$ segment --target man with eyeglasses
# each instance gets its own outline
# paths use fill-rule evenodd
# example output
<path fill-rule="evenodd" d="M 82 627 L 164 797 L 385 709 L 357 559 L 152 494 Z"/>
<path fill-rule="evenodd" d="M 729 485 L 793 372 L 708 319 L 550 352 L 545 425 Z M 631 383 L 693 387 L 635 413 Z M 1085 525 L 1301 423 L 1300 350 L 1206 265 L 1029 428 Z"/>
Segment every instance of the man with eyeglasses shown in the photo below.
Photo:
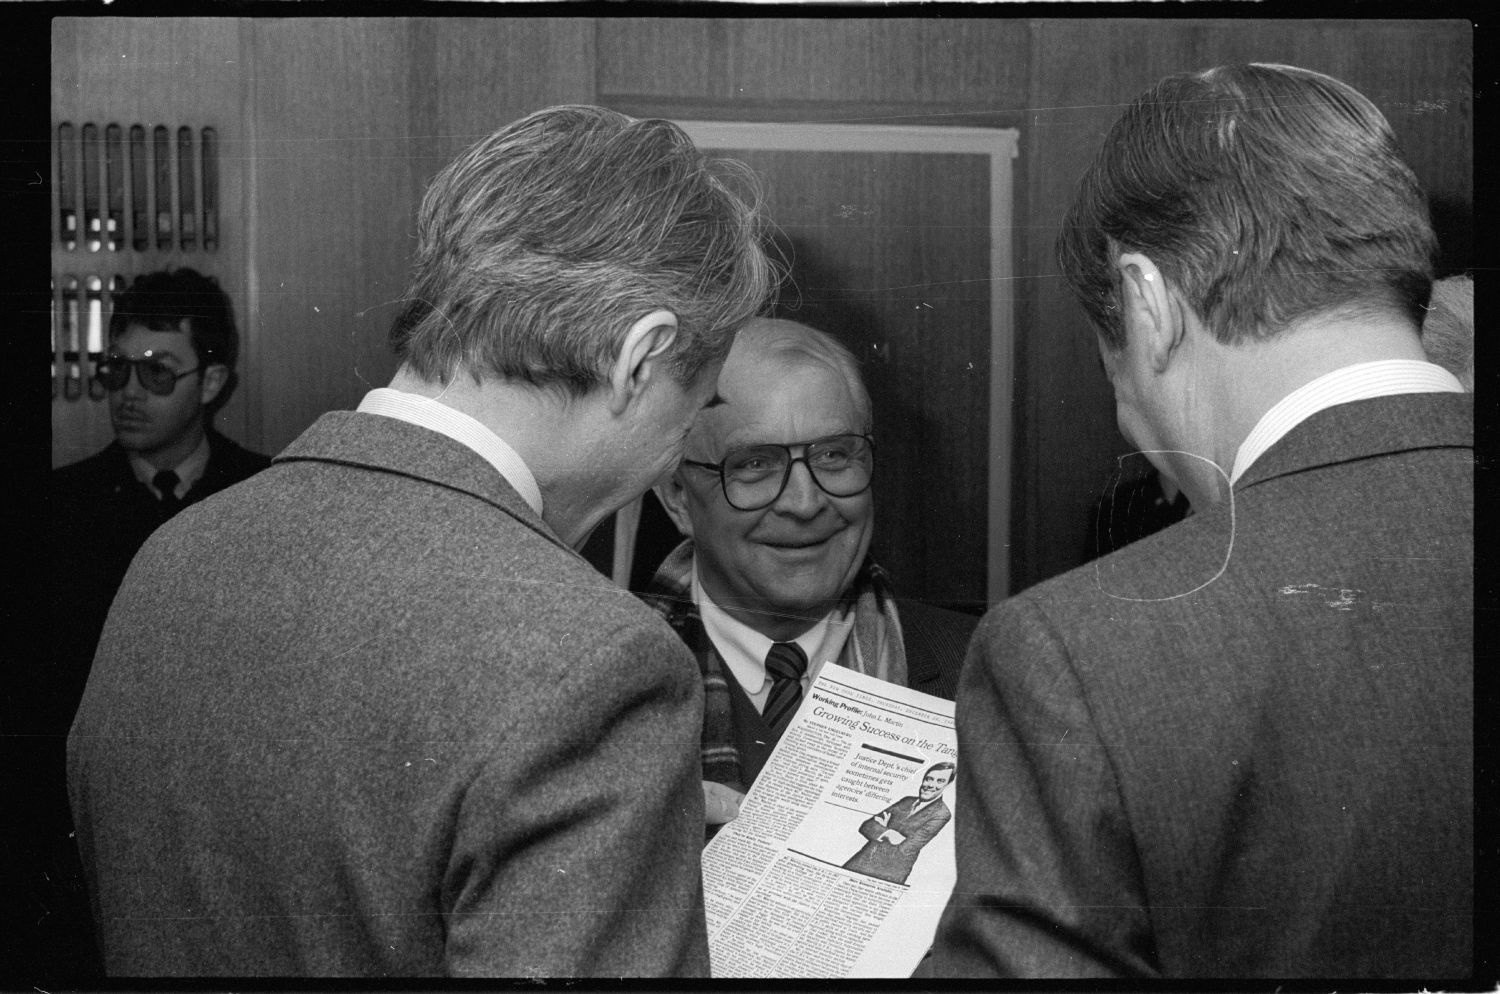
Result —
<path fill-rule="evenodd" d="M 109 325 L 108 350 L 97 374 L 106 388 L 115 440 L 100 453 L 52 472 L 48 494 L 52 558 L 47 570 L 52 642 L 34 719 L 43 723 L 48 757 L 44 764 L 48 810 L 58 813 L 51 834 L 52 857 L 35 863 L 46 878 L 51 905 L 37 914 L 59 947 L 50 954 L 61 958 L 74 948 L 83 959 L 93 959 L 86 914 L 58 914 L 71 897 L 59 882 L 78 881 L 63 783 L 63 747 L 111 601 L 135 554 L 152 532 L 183 508 L 249 477 L 269 465 L 269 458 L 241 446 L 213 429 L 213 416 L 228 398 L 233 381 L 238 341 L 230 300 L 214 279 L 189 268 L 141 274 L 116 300 Z M 71 923 L 79 935 L 58 935 Z"/>
<path fill-rule="evenodd" d="M 886 573 L 870 559 L 874 503 L 871 489 L 876 448 L 870 400 L 853 355 L 828 334 L 792 321 L 759 318 L 742 329 L 719 376 L 717 400 L 697 416 L 680 466 L 655 492 L 686 539 L 665 561 L 642 597 L 666 617 L 698 658 L 705 691 L 702 761 L 708 831 L 736 816 L 740 799 L 755 779 L 825 661 L 950 699 L 975 618 L 910 600 L 897 601 Z"/>

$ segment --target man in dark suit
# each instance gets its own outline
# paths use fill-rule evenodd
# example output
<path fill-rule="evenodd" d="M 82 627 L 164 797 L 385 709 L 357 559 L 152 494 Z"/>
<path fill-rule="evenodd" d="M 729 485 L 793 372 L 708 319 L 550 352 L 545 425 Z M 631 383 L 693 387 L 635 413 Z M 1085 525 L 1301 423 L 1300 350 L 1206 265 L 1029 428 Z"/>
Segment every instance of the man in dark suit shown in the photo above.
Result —
<path fill-rule="evenodd" d="M 696 754 L 702 703 L 691 658 L 659 618 L 605 580 L 572 550 L 594 526 L 675 464 L 688 423 L 706 401 L 735 328 L 765 304 L 772 280 L 752 210 L 677 127 L 590 107 L 558 107 L 527 116 L 477 143 L 435 177 L 422 202 L 414 282 L 390 338 L 401 364 L 390 386 L 369 392 L 356 411 L 325 414 L 252 480 L 185 511 L 147 542 L 117 595 L 69 744 L 70 787 L 108 972 L 127 975 L 561 976 L 705 974 L 708 968 L 698 855 L 702 814 Z"/>
<path fill-rule="evenodd" d="M 843 868 L 899 884 L 905 883 L 921 851 L 951 820 L 952 814 L 940 796 L 955 776 L 956 766 L 951 762 L 934 763 L 924 774 L 917 795 L 904 797 L 861 824 L 859 831 L 867 840 L 866 844 L 843 864 Z"/>
<path fill-rule="evenodd" d="M 153 531 L 183 508 L 265 469 L 270 460 L 214 431 L 212 420 L 232 391 L 239 342 L 230 300 L 214 279 L 187 268 L 142 274 L 113 303 L 107 352 L 97 374 L 106 387 L 115 441 L 95 455 L 52 472 L 48 487 L 49 558 L 45 572 L 50 620 L 48 645 L 33 670 L 39 681 L 21 719 L 37 734 L 21 740 L 39 751 L 35 762 L 23 764 L 41 795 L 34 806 L 21 803 L 40 848 L 28 862 L 23 919 L 35 932 L 16 945 L 37 961 L 41 976 L 97 975 L 97 961 L 68 810 L 65 783 L 65 742 L 111 602 L 134 554 Z"/>
<path fill-rule="evenodd" d="M 895 598 L 886 574 L 868 556 L 873 528 L 871 405 L 855 358 L 830 335 L 794 322 L 759 318 L 742 329 L 719 377 L 717 402 L 698 415 L 678 470 L 655 491 L 686 540 L 663 564 L 643 597 L 666 617 L 698 658 L 705 694 L 702 757 L 706 812 L 712 827 L 736 816 L 739 800 L 756 778 L 825 661 L 950 699 L 975 617 Z"/>
<path fill-rule="evenodd" d="M 52 607 L 63 615 L 52 631 L 63 640 L 56 651 L 60 681 L 57 705 L 63 735 L 72 717 L 109 605 L 135 553 L 151 533 L 180 510 L 269 466 L 268 457 L 244 448 L 213 429 L 212 419 L 231 391 L 239 344 L 230 300 L 215 280 L 188 268 L 142 274 L 115 302 L 109 325 L 109 348 L 98 374 L 106 388 L 115 441 L 94 456 L 53 471 L 48 489 L 54 559 L 49 575 L 54 588 Z"/>
<path fill-rule="evenodd" d="M 1083 179 L 1060 236 L 1061 268 L 1094 320 L 1122 431 L 1188 496 L 1196 513 L 1179 523 L 998 605 L 979 626 L 958 690 L 958 748 L 970 773 L 957 790 L 957 884 L 938 934 L 936 971 L 949 975 L 1094 976 L 1463 977 L 1473 970 L 1472 400 L 1448 372 L 1425 361 L 1418 332 L 1431 284 L 1435 241 L 1423 195 L 1380 111 L 1356 90 L 1323 75 L 1285 66 L 1241 65 L 1169 77 L 1130 106 Z"/>

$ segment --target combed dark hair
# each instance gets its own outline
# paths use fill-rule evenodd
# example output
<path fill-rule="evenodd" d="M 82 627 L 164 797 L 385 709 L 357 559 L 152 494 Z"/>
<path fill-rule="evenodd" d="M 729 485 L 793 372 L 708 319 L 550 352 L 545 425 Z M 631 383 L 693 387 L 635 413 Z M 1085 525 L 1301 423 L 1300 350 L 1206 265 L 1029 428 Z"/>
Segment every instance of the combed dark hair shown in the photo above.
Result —
<path fill-rule="evenodd" d="M 1222 343 L 1270 337 L 1304 315 L 1344 307 L 1397 308 L 1419 325 L 1430 290 L 1436 245 L 1424 193 L 1401 155 L 1389 124 L 1373 103 L 1348 85 L 1325 75 L 1289 66 L 1250 63 L 1169 76 L 1132 103 L 1110 133 L 1081 181 L 1057 242 L 1060 269 L 1110 348 L 1123 345 L 1116 260 L 1123 250 L 1147 255 Z"/>
<path fill-rule="evenodd" d="M 423 198 L 418 221 L 418 246 L 409 300 L 389 333 L 394 354 L 426 379 L 447 379 L 462 364 L 477 378 L 483 373 L 580 394 L 601 382 L 630 325 L 659 307 L 677 315 L 679 330 L 668 359 L 673 376 L 686 383 L 707 363 L 725 356 L 738 326 L 766 306 L 777 279 L 762 246 L 763 226 L 755 177 L 742 163 L 705 158 L 680 128 L 664 120 L 637 120 L 597 106 L 562 106 L 536 112 L 476 143 L 436 176 Z M 743 195 L 729 189 L 731 180 L 744 185 Z"/>
<path fill-rule="evenodd" d="M 952 774 L 949 779 L 949 784 L 956 782 L 956 778 L 957 772 L 955 763 L 950 761 L 941 761 L 932 765 L 924 772 L 923 777 L 931 773 L 943 770 L 951 770 Z"/>
<path fill-rule="evenodd" d="M 111 340 L 124 333 L 129 324 L 139 324 L 153 331 L 181 331 L 182 321 L 187 320 L 190 341 L 200 365 L 221 364 L 233 370 L 238 356 L 238 337 L 230 301 L 215 279 L 184 267 L 174 270 L 157 271 L 138 276 L 127 289 L 114 298 L 109 330 Z"/>

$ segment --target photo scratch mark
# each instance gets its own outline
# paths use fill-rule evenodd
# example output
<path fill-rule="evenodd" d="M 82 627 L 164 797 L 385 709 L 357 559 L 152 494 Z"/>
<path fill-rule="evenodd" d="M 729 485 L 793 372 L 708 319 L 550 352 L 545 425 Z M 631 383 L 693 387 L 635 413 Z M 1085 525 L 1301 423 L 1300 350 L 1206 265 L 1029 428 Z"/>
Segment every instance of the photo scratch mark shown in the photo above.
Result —
<path fill-rule="evenodd" d="M 1213 584 L 1226 572 L 1233 552 L 1236 530 L 1235 500 L 1232 482 L 1227 472 L 1213 460 L 1204 456 L 1182 450 L 1137 450 L 1136 454 L 1148 456 L 1155 455 L 1180 455 L 1197 459 L 1213 467 L 1223 478 L 1225 484 L 1229 526 L 1223 561 L 1214 575 L 1191 589 L 1163 597 L 1132 597 L 1111 592 L 1104 587 L 1099 561 L 1095 560 L 1095 583 L 1102 594 L 1116 600 L 1138 603 L 1153 603 L 1169 601 L 1188 596 Z"/>
<path fill-rule="evenodd" d="M 1336 610 L 1351 611 L 1358 598 L 1364 591 L 1358 588 L 1338 588 L 1326 587 L 1316 583 L 1304 583 L 1280 587 L 1279 592 L 1284 595 L 1293 596 L 1315 594 L 1321 597 L 1332 595 L 1332 599 L 1324 599 L 1327 606 Z"/>

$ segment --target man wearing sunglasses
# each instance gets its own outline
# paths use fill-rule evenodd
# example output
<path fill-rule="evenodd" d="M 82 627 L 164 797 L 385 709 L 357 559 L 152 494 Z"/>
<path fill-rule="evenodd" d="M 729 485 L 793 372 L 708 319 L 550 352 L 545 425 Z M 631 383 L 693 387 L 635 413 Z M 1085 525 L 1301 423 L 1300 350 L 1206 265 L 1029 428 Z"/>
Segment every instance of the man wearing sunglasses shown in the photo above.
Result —
<path fill-rule="evenodd" d="M 791 321 L 758 318 L 741 330 L 719 377 L 717 400 L 698 415 L 677 471 L 655 491 L 686 540 L 664 562 L 643 597 L 666 617 L 698 658 L 706 692 L 702 755 L 706 816 L 711 827 L 735 817 L 739 799 L 754 781 L 824 661 L 950 699 L 975 618 L 912 601 L 896 601 L 886 573 L 869 558 L 875 504 L 871 490 L 875 456 L 871 403 L 854 356 L 828 334 Z"/>
<path fill-rule="evenodd" d="M 70 641 L 79 666 L 63 727 L 67 724 L 110 602 L 136 551 L 154 530 L 184 507 L 246 478 L 269 465 L 269 458 L 240 446 L 212 428 L 212 418 L 231 393 L 238 342 L 230 300 L 215 280 L 188 268 L 143 274 L 116 300 L 110 321 L 108 351 L 97 372 L 106 389 L 115 441 L 94 456 L 58 470 L 52 475 L 51 500 L 59 545 L 65 558 L 55 574 L 66 586 L 66 595 L 53 601 L 68 610 Z"/>
<path fill-rule="evenodd" d="M 53 641 L 35 719 L 43 724 L 49 753 L 43 764 L 48 811 L 55 811 L 48 856 L 35 861 L 48 906 L 39 942 L 58 944 L 59 954 L 93 958 L 86 911 L 71 899 L 81 893 L 63 787 L 63 743 L 83 689 L 109 606 L 136 552 L 153 531 L 187 505 L 241 481 L 269 465 L 269 458 L 240 446 L 212 428 L 213 415 L 229 397 L 237 351 L 237 336 L 229 298 L 213 279 L 188 268 L 143 274 L 116 299 L 109 326 L 108 352 L 97 373 L 106 388 L 115 440 L 101 452 L 53 472 L 49 489 L 50 536 L 54 557 L 47 572 Z"/>

